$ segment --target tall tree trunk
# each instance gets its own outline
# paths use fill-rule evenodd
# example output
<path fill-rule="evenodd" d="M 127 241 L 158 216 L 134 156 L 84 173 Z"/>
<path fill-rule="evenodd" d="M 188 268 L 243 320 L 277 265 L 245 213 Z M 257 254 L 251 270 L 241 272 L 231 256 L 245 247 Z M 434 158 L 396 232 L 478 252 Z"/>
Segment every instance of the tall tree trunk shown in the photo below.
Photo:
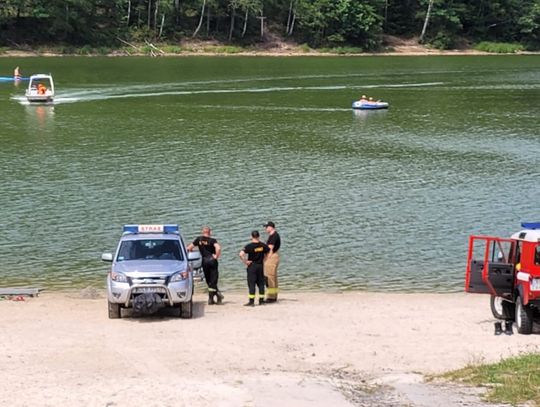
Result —
<path fill-rule="evenodd" d="M 290 37 L 293 33 L 295 23 L 296 15 L 294 11 L 293 12 L 292 19 L 289 31 L 288 30 L 288 34 Z"/>
<path fill-rule="evenodd" d="M 207 10 L 206 28 L 206 35 L 209 36 L 210 26 L 210 13 L 211 15 L 210 6 Z"/>
<path fill-rule="evenodd" d="M 419 42 L 422 43 L 423 43 L 425 34 L 426 32 L 429 21 L 432 8 L 434 0 L 429 0 L 428 8 L 426 14 L 426 16 L 421 34 L 419 38 Z"/>
<path fill-rule="evenodd" d="M 230 28 L 229 33 L 228 40 L 231 41 L 232 39 L 232 35 L 234 30 L 235 14 L 235 8 L 233 8 L 231 12 Z"/>
<path fill-rule="evenodd" d="M 202 8 L 201 9 L 201 13 L 198 25 L 192 36 L 192 38 L 196 37 L 202 25 L 204 17 L 206 2 L 206 0 L 203 0 Z"/>
<path fill-rule="evenodd" d="M 162 35 L 162 33 L 164 25 L 165 17 L 165 13 L 163 13 L 162 16 L 158 37 L 161 37 Z"/>
<path fill-rule="evenodd" d="M 157 30 L 158 26 L 157 22 L 158 14 L 159 5 L 160 1 L 158 0 L 156 0 L 156 4 L 154 12 L 154 29 Z"/>
<path fill-rule="evenodd" d="M 260 38 L 263 39 L 264 35 L 264 20 L 267 18 L 263 16 L 263 11 L 262 9 L 260 10 L 261 16 L 257 18 L 261 19 L 260 20 Z"/>
<path fill-rule="evenodd" d="M 180 0 L 174 0 L 175 18 L 175 22 L 176 26 L 178 26 L 180 22 Z"/>
<path fill-rule="evenodd" d="M 128 0 L 128 4 L 127 19 L 127 26 L 129 27 L 130 22 L 131 8 L 131 0 Z"/>
<path fill-rule="evenodd" d="M 382 31 L 386 31 L 387 25 L 388 7 L 388 0 L 385 0 L 384 17 L 384 25 L 383 23 L 384 30 Z"/>
<path fill-rule="evenodd" d="M 247 29 L 248 13 L 248 9 L 246 9 L 244 20 L 243 30 L 242 33 L 241 37 L 244 38 Z"/>
<path fill-rule="evenodd" d="M 286 30 L 286 34 L 289 35 L 290 28 L 292 16 L 293 2 L 295 0 L 290 0 L 289 10 L 288 14 Z"/>
<path fill-rule="evenodd" d="M 148 30 L 150 30 L 151 24 L 151 14 L 152 0 L 149 0 L 148 3 L 147 20 L 147 26 Z"/>

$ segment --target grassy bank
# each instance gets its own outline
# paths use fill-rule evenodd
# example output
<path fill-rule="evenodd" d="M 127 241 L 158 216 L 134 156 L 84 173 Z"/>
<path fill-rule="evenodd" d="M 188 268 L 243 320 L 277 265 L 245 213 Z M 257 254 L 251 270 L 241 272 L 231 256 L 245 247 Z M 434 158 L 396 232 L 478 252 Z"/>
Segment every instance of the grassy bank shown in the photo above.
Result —
<path fill-rule="evenodd" d="M 495 53 L 499 54 L 510 53 L 523 53 L 522 49 L 513 44 L 493 43 L 482 43 L 472 48 L 453 50 L 438 50 L 425 45 L 418 44 L 416 40 L 396 41 L 389 43 L 378 52 L 365 52 L 362 48 L 354 47 L 334 47 L 312 48 L 306 44 L 278 41 L 270 44 L 250 45 L 232 45 L 214 41 L 186 41 L 178 43 L 152 43 L 147 41 L 135 43 L 122 42 L 116 47 L 99 47 L 87 45 L 78 47 L 67 45 L 52 44 L 33 47 L 27 46 L 16 48 L 0 47 L 0 56 L 55 56 L 59 55 L 100 56 L 180 56 L 203 55 L 254 55 L 277 56 L 294 56 L 311 55 L 315 56 L 334 55 L 360 56 L 379 55 L 463 55 Z"/>
<path fill-rule="evenodd" d="M 322 48 L 314 49 L 305 44 L 280 44 L 273 47 L 241 46 L 224 44 L 213 42 L 194 42 L 178 44 L 160 43 L 151 43 L 147 42 L 125 44 L 118 47 L 95 47 L 87 45 L 80 47 L 61 45 L 51 45 L 32 48 L 28 47 L 13 49 L 5 47 L 0 47 L 0 55 L 8 56 L 13 55 L 33 55 L 37 56 L 58 55 L 103 56 L 151 56 L 216 55 L 282 55 L 358 55 L 363 53 L 362 48 L 348 47 Z"/>
<path fill-rule="evenodd" d="M 498 363 L 482 365 L 471 365 L 459 370 L 453 371 L 442 375 L 443 378 L 453 381 L 459 382 L 478 387 L 483 387 L 488 388 L 485 397 L 487 401 L 499 403 L 508 403 L 514 405 L 526 403 L 532 406 L 540 406 L 540 354 L 536 353 L 531 353 L 516 357 L 506 359 Z"/>

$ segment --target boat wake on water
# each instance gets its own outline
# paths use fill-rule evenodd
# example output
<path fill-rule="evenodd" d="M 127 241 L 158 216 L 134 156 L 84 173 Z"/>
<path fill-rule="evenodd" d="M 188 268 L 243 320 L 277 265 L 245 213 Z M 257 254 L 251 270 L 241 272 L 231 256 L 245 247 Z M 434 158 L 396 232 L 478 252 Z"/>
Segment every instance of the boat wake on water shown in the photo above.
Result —
<path fill-rule="evenodd" d="M 142 85 L 135 85 L 131 86 L 95 88 L 91 89 L 86 88 L 73 89 L 62 92 L 57 92 L 54 101 L 54 105 L 72 103 L 131 98 L 138 98 L 151 97 L 214 94 L 253 93 L 284 92 L 307 91 L 331 91 L 335 90 L 360 89 L 376 88 L 380 89 L 389 88 L 401 88 L 420 87 L 439 86 L 445 83 L 441 82 L 405 83 L 392 84 L 348 85 L 293 86 L 257 87 L 209 89 L 200 89 L 200 85 L 209 83 L 207 82 L 187 82 L 185 83 L 177 83 Z M 25 97 L 17 96 L 13 96 L 12 99 L 17 101 L 21 104 L 25 105 L 29 103 Z M 189 88 L 197 85 L 197 89 L 191 89 Z"/>

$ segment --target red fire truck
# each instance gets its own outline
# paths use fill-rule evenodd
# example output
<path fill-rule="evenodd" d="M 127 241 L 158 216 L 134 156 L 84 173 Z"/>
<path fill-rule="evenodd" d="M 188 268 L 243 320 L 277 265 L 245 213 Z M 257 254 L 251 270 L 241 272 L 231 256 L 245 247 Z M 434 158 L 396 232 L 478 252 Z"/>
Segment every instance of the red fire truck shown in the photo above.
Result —
<path fill-rule="evenodd" d="M 538 223 L 522 223 L 522 230 L 512 235 L 509 239 L 489 236 L 470 236 L 466 272 L 465 291 L 472 293 L 482 293 L 491 295 L 491 309 L 494 316 L 499 319 L 506 320 L 515 320 L 519 334 L 530 334 L 533 329 L 533 321 L 540 311 L 540 222 Z"/>

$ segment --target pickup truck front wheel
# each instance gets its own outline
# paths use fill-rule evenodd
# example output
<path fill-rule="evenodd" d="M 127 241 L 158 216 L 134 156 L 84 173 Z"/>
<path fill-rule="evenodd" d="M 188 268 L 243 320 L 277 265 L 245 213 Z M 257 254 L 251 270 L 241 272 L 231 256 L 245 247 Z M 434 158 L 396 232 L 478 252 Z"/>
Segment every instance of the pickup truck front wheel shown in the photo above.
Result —
<path fill-rule="evenodd" d="M 115 303 L 108 302 L 108 311 L 109 319 L 117 319 L 121 318 L 121 314 L 120 305 Z"/>
<path fill-rule="evenodd" d="M 181 318 L 188 319 L 192 318 L 193 312 L 193 299 L 190 299 L 190 301 L 181 303 Z"/>
<path fill-rule="evenodd" d="M 523 305 L 521 297 L 517 295 L 516 302 L 516 321 L 517 329 L 520 334 L 531 334 L 532 330 L 533 322 L 533 314 L 532 310 L 530 306 Z"/>

